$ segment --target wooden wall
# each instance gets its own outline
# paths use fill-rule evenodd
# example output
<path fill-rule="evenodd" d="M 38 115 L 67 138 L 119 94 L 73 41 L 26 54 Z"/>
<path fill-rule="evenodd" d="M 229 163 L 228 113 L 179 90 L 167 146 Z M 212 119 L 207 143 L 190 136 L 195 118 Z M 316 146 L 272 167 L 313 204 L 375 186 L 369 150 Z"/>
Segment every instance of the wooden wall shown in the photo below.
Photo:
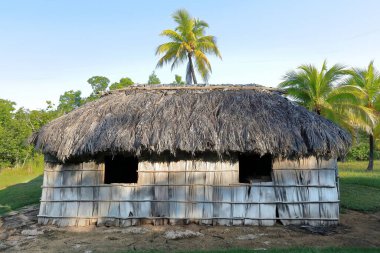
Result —
<path fill-rule="evenodd" d="M 138 184 L 104 184 L 104 165 L 93 162 L 78 164 L 57 164 L 46 162 L 39 220 L 43 224 L 52 223 L 61 226 L 83 226 L 91 224 L 106 224 L 120 226 L 138 225 L 142 223 L 161 224 L 178 224 L 194 222 L 201 224 L 228 225 L 274 225 L 277 219 L 286 224 L 306 224 L 317 225 L 334 224 L 338 221 L 339 210 L 338 193 L 336 181 L 336 160 L 318 162 L 314 157 L 298 161 L 276 160 L 273 164 L 273 182 L 267 182 L 248 184 L 239 184 L 239 161 L 184 161 L 158 162 L 140 161 L 138 168 Z M 278 219 L 275 215 L 278 208 Z"/>
<path fill-rule="evenodd" d="M 339 192 L 338 185 L 337 164 L 336 159 L 324 160 L 318 160 L 313 157 L 306 159 L 301 159 L 296 161 L 282 160 L 276 160 L 273 164 L 273 180 L 276 186 L 275 189 L 279 218 L 284 225 L 293 224 L 307 224 L 315 226 L 324 225 L 332 225 L 338 223 L 339 215 Z M 294 219 L 298 217 L 301 219 Z"/>

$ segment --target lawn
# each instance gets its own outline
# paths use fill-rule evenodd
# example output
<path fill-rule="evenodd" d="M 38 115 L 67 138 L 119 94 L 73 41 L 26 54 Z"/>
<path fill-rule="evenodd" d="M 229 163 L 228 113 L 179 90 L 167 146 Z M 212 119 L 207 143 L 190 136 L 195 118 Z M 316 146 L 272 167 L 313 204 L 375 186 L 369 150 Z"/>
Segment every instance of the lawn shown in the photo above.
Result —
<path fill-rule="evenodd" d="M 380 160 L 374 162 L 374 172 L 368 172 L 365 170 L 369 162 L 350 162 L 338 163 L 340 179 L 341 208 L 355 210 L 365 212 L 375 212 L 380 211 Z"/>
<path fill-rule="evenodd" d="M 29 163 L 28 163 L 22 167 L 10 168 L 2 169 L 0 172 L 0 216 L 6 213 L 17 209 L 30 204 L 38 203 L 41 195 L 42 176 L 43 170 L 43 156 L 38 156 L 38 157 Z"/>
<path fill-rule="evenodd" d="M 35 178 L 38 176 L 42 175 L 44 163 L 42 154 L 38 156 L 36 156 L 33 160 L 21 167 L 9 168 L 1 169 L 0 172 L 0 190 L 9 186 L 15 185 L 16 184 L 29 182 L 30 180 Z"/>

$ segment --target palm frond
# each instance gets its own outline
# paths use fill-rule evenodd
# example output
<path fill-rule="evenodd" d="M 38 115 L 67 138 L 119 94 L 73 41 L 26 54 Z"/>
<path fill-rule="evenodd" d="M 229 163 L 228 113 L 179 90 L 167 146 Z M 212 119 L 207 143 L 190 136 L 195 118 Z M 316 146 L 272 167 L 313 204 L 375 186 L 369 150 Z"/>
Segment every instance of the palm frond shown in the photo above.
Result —
<path fill-rule="evenodd" d="M 179 58 L 182 59 L 184 58 L 182 56 L 178 57 L 179 51 L 181 47 L 181 44 L 176 43 L 178 44 L 167 46 L 169 45 L 164 44 L 160 46 L 157 48 L 157 52 L 160 52 L 165 49 L 165 51 L 162 51 L 164 54 L 159 60 L 156 66 L 156 68 L 161 67 L 165 64 L 166 64 Z"/>
<path fill-rule="evenodd" d="M 198 39 L 197 48 L 203 52 L 206 53 L 212 54 L 222 59 L 222 57 L 218 48 L 216 44 L 216 39 L 214 36 L 210 36 L 204 36 Z"/>
<path fill-rule="evenodd" d="M 176 42 L 169 42 L 162 44 L 157 47 L 156 51 L 156 55 L 159 55 L 167 52 L 171 50 L 173 50 L 173 48 L 178 48 L 180 45 L 180 43 Z"/>
<path fill-rule="evenodd" d="M 201 75 L 203 80 L 207 82 L 209 77 L 209 75 L 212 71 L 210 62 L 209 61 L 203 52 L 199 50 L 196 50 L 194 53 L 195 61 L 197 70 Z"/>
<path fill-rule="evenodd" d="M 179 34 L 175 31 L 168 29 L 167 30 L 163 30 L 160 34 L 160 36 L 164 36 L 168 37 L 175 42 L 181 43 L 184 40 L 181 34 Z"/>

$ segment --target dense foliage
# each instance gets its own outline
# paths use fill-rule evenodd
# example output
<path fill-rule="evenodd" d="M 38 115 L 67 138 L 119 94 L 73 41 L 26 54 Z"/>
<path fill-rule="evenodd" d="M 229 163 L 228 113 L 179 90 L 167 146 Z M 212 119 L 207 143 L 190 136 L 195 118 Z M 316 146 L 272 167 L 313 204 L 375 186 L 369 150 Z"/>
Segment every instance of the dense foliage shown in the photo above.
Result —
<path fill-rule="evenodd" d="M 57 111 L 53 111 L 48 109 L 42 110 L 33 110 L 31 111 L 24 108 L 15 109 L 16 104 L 8 100 L 0 99 L 0 168 L 11 166 L 18 164 L 24 164 L 29 159 L 34 156 L 34 151 L 32 147 L 27 144 L 27 140 L 33 131 L 37 130 L 42 126 L 58 115 Z"/>

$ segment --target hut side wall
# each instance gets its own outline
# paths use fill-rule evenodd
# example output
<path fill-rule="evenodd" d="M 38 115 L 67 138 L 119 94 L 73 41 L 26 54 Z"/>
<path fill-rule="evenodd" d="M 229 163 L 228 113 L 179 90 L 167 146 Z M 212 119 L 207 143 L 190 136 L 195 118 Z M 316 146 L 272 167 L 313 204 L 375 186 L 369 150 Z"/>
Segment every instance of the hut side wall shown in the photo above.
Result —
<path fill-rule="evenodd" d="M 97 216 L 99 203 L 92 201 L 99 198 L 99 185 L 103 184 L 104 178 L 104 164 L 100 164 L 93 162 L 77 164 L 61 164 L 45 162 L 44 177 L 43 181 L 41 201 L 39 213 L 39 222 L 44 224 L 48 222 L 63 226 L 85 226 L 96 220 L 92 219 L 77 219 L 77 217 L 88 217 Z"/>
<path fill-rule="evenodd" d="M 43 224 L 52 223 L 61 226 L 83 226 L 93 224 L 106 224 L 120 226 L 129 226 L 143 223 L 160 224 L 173 224 L 194 222 L 202 224 L 229 225 L 273 225 L 278 218 L 285 224 L 302 224 L 321 225 L 338 223 L 339 211 L 338 192 L 336 180 L 336 160 L 317 161 L 314 157 L 298 161 L 276 160 L 273 164 L 273 182 L 267 182 L 248 184 L 239 184 L 239 161 L 184 161 L 160 162 L 140 161 L 138 167 L 138 184 L 104 184 L 104 164 L 98 164 L 94 162 L 78 164 L 57 164 L 46 162 L 39 220 Z M 279 217 L 275 216 L 277 208 Z"/>
<path fill-rule="evenodd" d="M 275 189 L 279 218 L 284 225 L 295 224 L 306 224 L 314 226 L 327 225 L 334 225 L 338 223 L 339 217 L 339 193 L 338 184 L 337 163 L 336 159 L 324 160 L 316 159 L 314 156 L 306 159 L 301 159 L 296 161 L 286 160 L 276 160 L 273 164 L 273 179 L 276 185 Z"/>

